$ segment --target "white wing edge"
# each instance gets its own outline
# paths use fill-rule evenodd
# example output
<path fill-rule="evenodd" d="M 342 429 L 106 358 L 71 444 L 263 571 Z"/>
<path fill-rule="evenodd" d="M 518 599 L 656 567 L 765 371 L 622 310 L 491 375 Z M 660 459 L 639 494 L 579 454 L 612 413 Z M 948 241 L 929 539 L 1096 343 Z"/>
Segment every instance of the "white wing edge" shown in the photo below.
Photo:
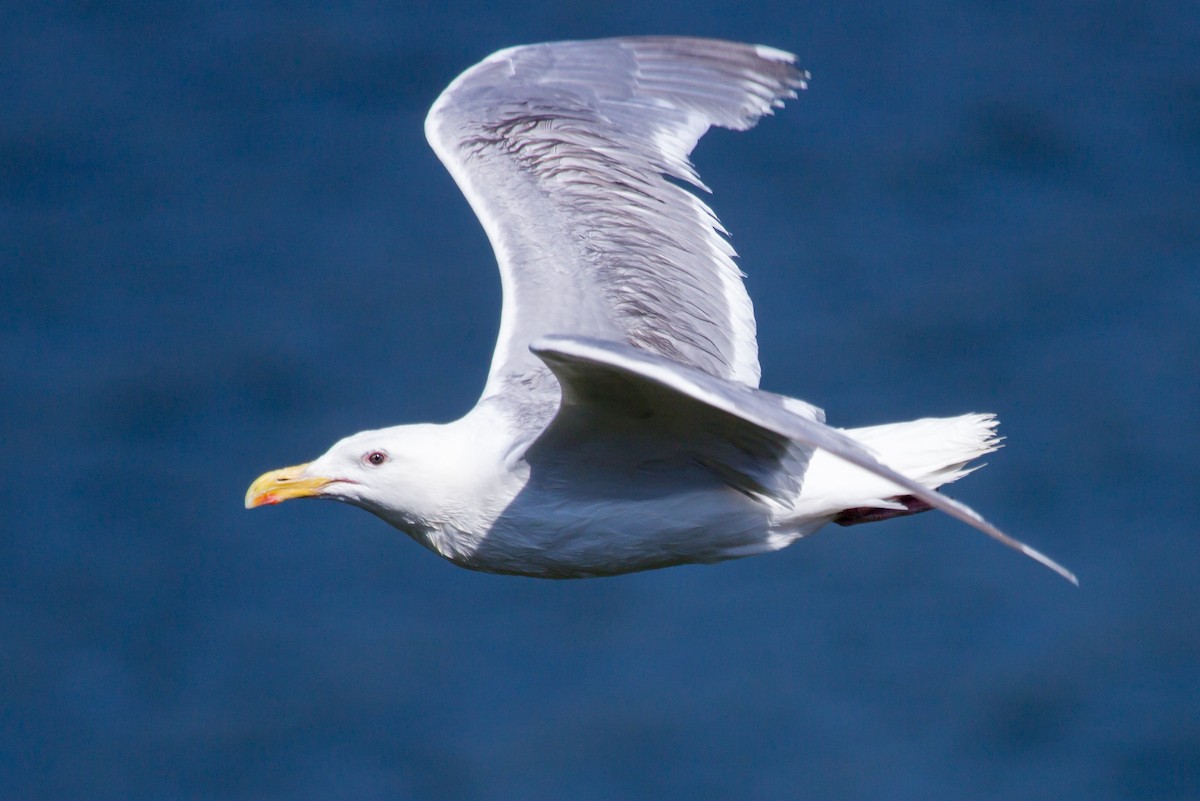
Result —
<path fill-rule="evenodd" d="M 640 352 L 628 346 L 576 337 L 548 336 L 537 339 L 530 347 L 532 352 L 550 364 L 557 356 L 617 367 L 649 381 L 657 383 L 778 434 L 818 448 L 889 480 L 923 501 L 1047 567 L 1078 587 L 1079 581 L 1075 574 L 1039 551 L 1007 535 L 966 505 L 926 487 L 881 463 L 859 443 L 836 429 L 790 412 L 783 406 L 776 406 L 768 400 L 778 397 L 751 387 L 730 383 L 654 354 Z"/>
<path fill-rule="evenodd" d="M 493 376 L 497 368 L 511 358 L 513 340 L 512 331 L 520 315 L 517 306 L 516 292 L 509 286 L 511 270 L 506 266 L 512 259 L 504 240 L 504 233 L 500 223 L 492 213 L 460 155 L 453 150 L 448 140 L 444 139 L 438 127 L 442 107 L 450 102 L 453 91 L 469 78 L 476 68 L 505 58 L 519 47 L 510 47 L 495 52 L 476 65 L 459 74 L 441 93 L 431 107 L 425 118 L 424 130 L 428 144 L 458 187 L 484 231 L 498 264 L 503 300 L 497 339 L 488 373 L 488 381 L 483 391 L 483 398 L 495 393 Z"/>

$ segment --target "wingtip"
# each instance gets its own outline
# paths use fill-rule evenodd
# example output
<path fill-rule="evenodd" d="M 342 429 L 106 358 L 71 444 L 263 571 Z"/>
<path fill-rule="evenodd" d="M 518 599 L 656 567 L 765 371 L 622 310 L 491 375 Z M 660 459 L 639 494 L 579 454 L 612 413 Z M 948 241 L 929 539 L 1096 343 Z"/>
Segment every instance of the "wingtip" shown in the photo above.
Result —
<path fill-rule="evenodd" d="M 794 64 L 797 59 L 796 54 L 766 45 L 759 44 L 754 46 L 755 51 L 758 56 L 766 60 Z"/>
<path fill-rule="evenodd" d="M 1078 588 L 1080 585 L 1078 578 L 1075 574 L 1054 560 L 1029 546 L 1021 544 L 1020 550 L 1024 554 L 1050 569 L 1065 579 Z"/>
<path fill-rule="evenodd" d="M 958 506 L 969 511 L 976 516 L 978 523 L 975 527 L 1002 544 L 1019 552 L 1053 571 L 1077 587 L 1079 586 L 1079 580 L 1075 574 L 1053 559 L 1034 548 L 1006 534 L 961 503 L 953 502 Z"/>
<path fill-rule="evenodd" d="M 1053 571 L 1078 588 L 1079 584 L 1078 577 L 1071 571 L 1053 559 L 1034 548 L 1006 534 L 987 521 L 980 517 L 977 528 L 1001 543 L 1021 553 Z"/>

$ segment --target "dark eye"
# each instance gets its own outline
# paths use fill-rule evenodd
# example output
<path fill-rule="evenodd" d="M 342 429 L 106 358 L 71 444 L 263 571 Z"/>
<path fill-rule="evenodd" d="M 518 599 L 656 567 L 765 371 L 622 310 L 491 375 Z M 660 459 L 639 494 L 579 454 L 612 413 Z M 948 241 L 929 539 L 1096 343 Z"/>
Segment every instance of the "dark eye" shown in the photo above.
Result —
<path fill-rule="evenodd" d="M 364 462 L 372 466 L 380 466 L 388 461 L 388 455 L 386 452 L 379 450 L 368 452 L 363 458 Z"/>

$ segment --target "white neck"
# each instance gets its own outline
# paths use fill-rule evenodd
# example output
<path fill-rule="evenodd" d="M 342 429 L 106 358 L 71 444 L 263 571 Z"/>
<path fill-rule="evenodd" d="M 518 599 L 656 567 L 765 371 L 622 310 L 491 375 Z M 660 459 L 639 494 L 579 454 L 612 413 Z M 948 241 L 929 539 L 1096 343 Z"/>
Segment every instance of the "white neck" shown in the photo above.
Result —
<path fill-rule="evenodd" d="M 400 499 L 394 507 L 383 507 L 369 501 L 363 506 L 423 544 L 451 559 L 471 554 L 499 516 L 525 485 L 529 471 L 521 456 L 523 450 L 520 432 L 514 432 L 508 419 L 483 404 L 457 421 L 440 425 L 426 424 L 394 427 L 383 432 L 394 441 L 399 460 L 411 461 L 412 468 L 395 474 L 392 497 Z"/>

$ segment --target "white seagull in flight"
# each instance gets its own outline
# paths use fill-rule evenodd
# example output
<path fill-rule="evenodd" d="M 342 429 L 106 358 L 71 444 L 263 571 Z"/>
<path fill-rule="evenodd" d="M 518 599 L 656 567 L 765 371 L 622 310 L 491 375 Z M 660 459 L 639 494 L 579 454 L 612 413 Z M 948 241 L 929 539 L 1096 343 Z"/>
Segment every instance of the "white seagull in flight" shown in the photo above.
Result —
<path fill-rule="evenodd" d="M 806 85 L 792 55 L 774 48 L 694 38 L 640 37 L 521 46 L 499 51 L 460 75 L 439 97 L 426 118 L 426 137 L 476 212 L 497 255 L 505 295 L 498 340 L 482 397 L 468 415 L 448 424 L 402 425 L 348 436 L 311 463 L 265 473 L 248 488 L 247 508 L 305 496 L 341 501 L 365 508 L 456 565 L 481 571 L 551 578 L 604 576 L 690 563 L 710 563 L 778 550 L 832 522 L 850 525 L 938 508 L 1076 582 L 1071 571 L 1003 533 L 972 510 L 935 490 L 971 471 L 967 463 L 998 448 L 994 415 L 973 414 L 845 430 L 829 427 L 820 408 L 760 389 L 754 312 L 722 227 L 709 207 L 675 180 L 705 189 L 688 157 L 711 125 L 743 131 Z"/>

